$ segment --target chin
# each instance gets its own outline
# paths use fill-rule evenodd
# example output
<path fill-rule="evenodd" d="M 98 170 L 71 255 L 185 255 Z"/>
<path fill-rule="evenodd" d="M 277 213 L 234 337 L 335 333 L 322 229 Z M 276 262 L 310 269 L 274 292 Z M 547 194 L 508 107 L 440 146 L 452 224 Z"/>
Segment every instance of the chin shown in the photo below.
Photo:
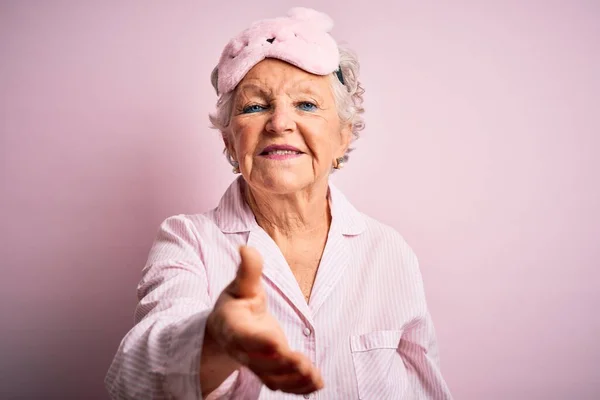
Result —
<path fill-rule="evenodd" d="M 278 194 L 284 194 L 293 193 L 301 190 L 314 183 L 314 177 L 303 176 L 291 171 L 279 171 L 267 174 L 258 181 L 261 189 Z"/>

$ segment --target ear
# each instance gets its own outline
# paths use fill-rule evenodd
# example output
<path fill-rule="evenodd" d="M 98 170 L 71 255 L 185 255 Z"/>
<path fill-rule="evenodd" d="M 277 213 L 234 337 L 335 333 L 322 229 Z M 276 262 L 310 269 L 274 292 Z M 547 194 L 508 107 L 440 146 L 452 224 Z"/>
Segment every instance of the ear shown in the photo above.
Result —
<path fill-rule="evenodd" d="M 340 151 L 337 157 L 341 157 L 345 155 L 351 142 L 352 136 L 352 124 L 350 123 L 344 123 L 341 130 L 340 135 Z"/>
<path fill-rule="evenodd" d="M 230 139 L 229 141 L 230 133 L 228 129 L 227 131 L 223 132 L 222 133 L 222 137 L 226 151 L 230 156 L 232 159 L 237 160 L 236 154 L 235 153 L 235 149 L 231 141 Z"/>

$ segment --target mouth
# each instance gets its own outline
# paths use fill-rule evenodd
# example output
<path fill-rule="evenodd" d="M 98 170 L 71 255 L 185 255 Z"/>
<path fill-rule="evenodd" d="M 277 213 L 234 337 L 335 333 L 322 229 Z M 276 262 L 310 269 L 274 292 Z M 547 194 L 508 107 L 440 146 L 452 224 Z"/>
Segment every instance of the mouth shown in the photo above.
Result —
<path fill-rule="evenodd" d="M 304 153 L 296 148 L 292 146 L 286 145 L 270 145 L 265 148 L 259 155 L 269 157 L 289 157 L 298 156 Z"/>

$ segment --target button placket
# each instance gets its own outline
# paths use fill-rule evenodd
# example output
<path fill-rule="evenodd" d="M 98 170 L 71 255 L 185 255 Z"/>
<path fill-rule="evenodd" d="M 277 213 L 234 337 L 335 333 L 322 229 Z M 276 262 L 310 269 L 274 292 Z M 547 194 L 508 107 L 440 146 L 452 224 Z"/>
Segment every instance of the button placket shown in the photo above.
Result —
<path fill-rule="evenodd" d="M 312 362 L 316 364 L 316 336 L 314 331 L 309 325 L 305 325 L 303 329 L 302 328 L 302 333 L 305 338 L 304 342 L 304 346 L 306 353 L 309 357 Z"/>

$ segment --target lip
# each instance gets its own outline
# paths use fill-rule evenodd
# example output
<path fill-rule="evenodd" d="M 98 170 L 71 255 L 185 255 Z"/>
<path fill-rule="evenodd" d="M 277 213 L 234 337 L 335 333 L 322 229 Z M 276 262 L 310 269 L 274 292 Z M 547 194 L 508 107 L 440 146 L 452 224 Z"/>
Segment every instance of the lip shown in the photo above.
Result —
<path fill-rule="evenodd" d="M 286 160 L 295 158 L 299 157 L 304 154 L 304 153 L 297 148 L 290 145 L 282 144 L 280 145 L 270 145 L 264 148 L 259 155 L 264 158 L 272 160 Z M 291 154 L 268 154 L 269 152 L 278 151 L 291 151 L 296 152 Z"/>
<path fill-rule="evenodd" d="M 304 153 L 297 148 L 293 146 L 284 144 L 280 144 L 282 145 L 270 145 L 266 147 L 261 151 L 260 155 L 267 155 L 264 153 L 268 153 L 268 152 L 280 150 L 281 151 L 292 151 L 300 153 Z"/>

